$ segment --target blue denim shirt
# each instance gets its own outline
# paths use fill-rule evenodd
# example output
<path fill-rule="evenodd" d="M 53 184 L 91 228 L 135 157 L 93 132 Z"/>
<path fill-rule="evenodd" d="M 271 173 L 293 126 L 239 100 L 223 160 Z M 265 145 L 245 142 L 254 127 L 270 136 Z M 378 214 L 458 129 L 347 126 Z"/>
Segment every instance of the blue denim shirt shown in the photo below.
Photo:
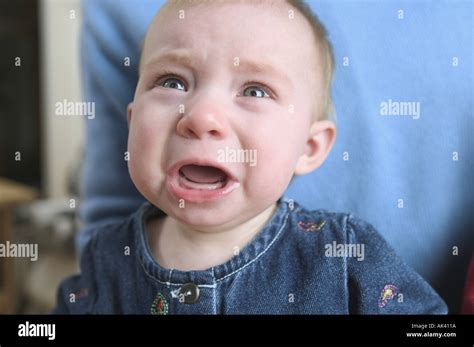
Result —
<path fill-rule="evenodd" d="M 281 198 L 278 202 L 277 209 L 269 222 L 248 245 L 227 262 L 203 271 L 180 271 L 161 267 L 152 255 L 146 236 L 145 222 L 150 216 L 164 214 L 148 202 L 124 222 L 103 227 L 88 244 L 81 259 L 81 274 L 65 280 L 58 290 L 58 304 L 52 313 L 133 314 L 398 314 L 404 313 L 423 314 L 447 314 L 447 306 L 428 283 L 402 261 L 371 225 L 349 214 L 332 213 L 324 210 L 308 211 L 293 201 Z"/>

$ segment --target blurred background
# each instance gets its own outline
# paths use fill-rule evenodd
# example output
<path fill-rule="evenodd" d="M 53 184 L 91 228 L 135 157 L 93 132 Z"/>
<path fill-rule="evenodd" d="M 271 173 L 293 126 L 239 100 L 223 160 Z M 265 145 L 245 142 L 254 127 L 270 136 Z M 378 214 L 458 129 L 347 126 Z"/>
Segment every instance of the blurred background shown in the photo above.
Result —
<path fill-rule="evenodd" d="M 79 166 L 81 162 L 84 131 L 82 116 L 59 116 L 55 114 L 55 102 L 66 100 L 81 101 L 79 77 L 79 56 L 80 0 L 0 0 L 0 106 L 0 245 L 4 245 L 3 253 L 13 244 L 37 245 L 38 253 L 42 255 L 36 258 L 12 256 L 12 248 L 8 257 L 0 255 L 0 313 L 47 313 L 54 306 L 56 289 L 61 279 L 78 271 L 74 251 L 74 237 L 78 224 L 76 219 Z"/>

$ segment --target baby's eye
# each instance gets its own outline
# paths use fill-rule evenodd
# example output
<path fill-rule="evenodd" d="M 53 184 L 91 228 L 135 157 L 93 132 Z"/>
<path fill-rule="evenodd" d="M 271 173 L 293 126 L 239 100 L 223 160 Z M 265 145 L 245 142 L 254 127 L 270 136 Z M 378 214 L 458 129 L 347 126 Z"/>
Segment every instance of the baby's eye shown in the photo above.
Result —
<path fill-rule="evenodd" d="M 243 93 L 243 96 L 248 96 L 260 98 L 271 97 L 263 89 L 255 86 L 253 86 L 245 89 Z M 248 94 L 247 91 L 250 91 Z"/>
<path fill-rule="evenodd" d="M 185 91 L 185 87 L 184 85 L 180 80 L 173 78 L 168 78 L 160 84 L 162 86 L 166 88 L 169 88 L 181 90 Z"/>

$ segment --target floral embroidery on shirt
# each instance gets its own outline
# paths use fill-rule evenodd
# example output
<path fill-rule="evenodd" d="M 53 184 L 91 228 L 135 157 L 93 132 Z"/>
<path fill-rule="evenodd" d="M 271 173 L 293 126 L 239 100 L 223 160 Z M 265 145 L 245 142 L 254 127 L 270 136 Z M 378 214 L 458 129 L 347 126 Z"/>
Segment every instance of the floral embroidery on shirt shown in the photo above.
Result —
<path fill-rule="evenodd" d="M 162 294 L 158 293 L 155 298 L 152 305 L 151 310 L 151 314 L 154 315 L 166 315 L 168 312 L 168 304 L 166 300 Z"/>
<path fill-rule="evenodd" d="M 300 221 L 299 220 L 298 225 L 302 230 L 311 232 L 314 231 L 320 231 L 324 226 L 326 222 L 324 221 L 323 221 L 319 223 L 310 222 L 306 223 L 302 221 Z"/>
<path fill-rule="evenodd" d="M 382 308 L 387 304 L 389 300 L 391 300 L 397 295 L 399 290 L 396 286 L 391 284 L 386 284 L 383 288 L 380 294 L 380 296 L 378 301 L 378 305 L 381 309 Z"/>
<path fill-rule="evenodd" d="M 89 289 L 87 288 L 83 288 L 78 291 L 74 293 L 70 294 L 70 302 L 76 302 L 76 300 L 78 300 L 83 299 L 83 298 L 88 296 L 89 294 Z"/>

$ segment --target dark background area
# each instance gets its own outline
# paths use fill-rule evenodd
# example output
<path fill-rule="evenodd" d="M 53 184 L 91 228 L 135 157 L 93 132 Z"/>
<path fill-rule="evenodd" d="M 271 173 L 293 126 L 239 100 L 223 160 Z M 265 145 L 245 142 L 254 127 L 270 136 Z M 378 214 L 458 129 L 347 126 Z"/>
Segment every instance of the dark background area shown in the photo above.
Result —
<path fill-rule="evenodd" d="M 39 49 L 38 24 L 38 2 L 34 0 L 0 0 L 0 46 L 2 50 L 0 54 L 0 110 L 0 176 L 8 178 L 32 186 L 40 190 L 42 177 L 41 170 L 41 130 L 40 115 L 39 62 L 40 58 Z M 15 57 L 21 57 L 21 66 L 15 66 Z M 21 161 L 15 161 L 15 152 L 21 152 Z"/>

